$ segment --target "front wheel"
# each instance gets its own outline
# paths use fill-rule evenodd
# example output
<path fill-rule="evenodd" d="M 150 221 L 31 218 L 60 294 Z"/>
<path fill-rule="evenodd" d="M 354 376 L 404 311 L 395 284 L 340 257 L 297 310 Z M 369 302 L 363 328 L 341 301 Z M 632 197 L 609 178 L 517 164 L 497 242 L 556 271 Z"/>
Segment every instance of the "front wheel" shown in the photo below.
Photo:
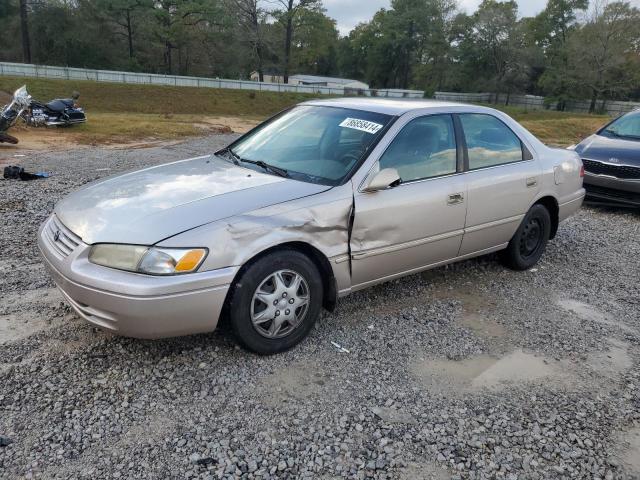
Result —
<path fill-rule="evenodd" d="M 536 204 L 530 209 L 513 237 L 509 243 L 507 249 L 501 252 L 501 260 L 508 267 L 515 270 L 526 270 L 537 264 L 544 252 L 550 236 L 551 228 L 551 218 L 547 209 L 542 204 Z"/>
<path fill-rule="evenodd" d="M 0 134 L 0 143 L 4 143 L 17 144 L 20 142 L 17 138 L 3 132 L 1 133 Z"/>
<path fill-rule="evenodd" d="M 250 264 L 240 275 L 231 293 L 228 312 L 230 327 L 236 339 L 241 346 L 256 353 L 266 355 L 278 353 L 290 349 L 304 339 L 313 327 L 319 316 L 322 307 L 323 287 L 319 271 L 310 259 L 298 251 L 288 250 L 273 252 Z"/>

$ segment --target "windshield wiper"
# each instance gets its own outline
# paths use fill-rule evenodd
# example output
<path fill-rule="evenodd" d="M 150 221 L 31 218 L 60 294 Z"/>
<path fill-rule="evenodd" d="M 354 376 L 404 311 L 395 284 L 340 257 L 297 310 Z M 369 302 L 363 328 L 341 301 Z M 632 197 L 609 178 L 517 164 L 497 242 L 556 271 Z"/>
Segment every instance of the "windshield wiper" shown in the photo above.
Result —
<path fill-rule="evenodd" d="M 242 158 L 237 154 L 229 147 L 228 147 L 220 151 L 220 153 L 228 153 L 230 156 L 234 164 L 240 165 L 240 162 L 252 164 L 260 167 L 267 171 L 271 172 L 279 176 L 286 178 L 290 178 L 288 171 L 282 168 L 275 166 L 269 164 L 263 161 L 256 161 Z"/>
<path fill-rule="evenodd" d="M 242 160 L 230 147 L 226 147 L 218 152 L 218 153 L 223 154 L 229 154 L 230 156 L 231 161 L 236 165 L 240 165 L 240 161 Z"/>
<path fill-rule="evenodd" d="M 243 162 L 253 164 L 282 177 L 286 178 L 290 178 L 288 171 L 282 168 L 275 166 L 269 164 L 263 161 L 256 161 L 240 158 L 240 161 Z"/>
<path fill-rule="evenodd" d="M 630 135 L 620 134 L 619 132 L 612 130 L 608 130 L 608 128 L 605 132 L 617 138 L 625 138 L 637 140 L 640 140 L 640 136 L 634 135 Z"/>

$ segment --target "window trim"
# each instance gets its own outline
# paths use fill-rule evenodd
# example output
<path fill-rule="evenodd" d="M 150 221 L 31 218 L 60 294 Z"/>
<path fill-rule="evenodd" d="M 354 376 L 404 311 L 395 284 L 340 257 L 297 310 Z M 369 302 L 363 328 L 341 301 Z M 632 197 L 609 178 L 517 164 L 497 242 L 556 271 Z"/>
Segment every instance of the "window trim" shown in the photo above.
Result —
<path fill-rule="evenodd" d="M 381 153 L 369 172 L 365 177 L 365 180 L 371 173 L 376 164 L 380 165 L 380 161 L 391 147 L 397 138 L 402 132 L 406 128 L 415 121 L 430 117 L 441 117 L 446 116 L 450 117 L 451 122 L 453 129 L 453 134 L 456 150 L 456 169 L 454 172 L 428 177 L 418 178 L 406 181 L 403 180 L 396 188 L 406 185 L 447 177 L 464 173 L 464 153 L 461 148 L 459 132 L 456 126 L 455 114 L 448 112 L 450 113 L 435 113 L 422 115 L 412 118 L 404 125 L 398 131 L 389 142 L 385 150 Z"/>
<path fill-rule="evenodd" d="M 459 126 L 462 143 L 464 151 L 464 172 L 472 172 L 509 165 L 533 161 L 535 158 L 520 136 L 508 125 L 498 117 L 490 113 L 470 112 L 453 113 Z M 461 117 L 465 115 L 481 115 L 491 117 L 499 122 L 514 135 L 521 145 L 522 159 L 515 161 L 507 162 L 476 168 L 470 168 L 470 164 L 466 136 Z"/>

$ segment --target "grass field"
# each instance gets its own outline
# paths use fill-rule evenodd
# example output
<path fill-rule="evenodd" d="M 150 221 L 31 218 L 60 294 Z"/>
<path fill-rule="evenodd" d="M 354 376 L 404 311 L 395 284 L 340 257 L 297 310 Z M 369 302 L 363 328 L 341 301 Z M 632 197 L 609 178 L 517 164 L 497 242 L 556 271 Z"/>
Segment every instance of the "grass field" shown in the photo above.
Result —
<path fill-rule="evenodd" d="M 80 102 L 87 112 L 89 120 L 87 124 L 64 130 L 60 135 L 73 138 L 74 142 L 87 144 L 135 141 L 147 139 L 173 139 L 189 136 L 201 135 L 209 129 L 211 118 L 233 117 L 235 125 L 240 119 L 252 124 L 292 105 L 315 97 L 307 94 L 281 93 L 220 89 L 138 85 L 8 77 L 0 77 L 0 105 L 6 101 L 9 93 L 25 83 L 33 97 L 42 100 L 70 96 L 74 89 L 81 93 Z M 531 111 L 510 107 L 498 107 L 510 114 L 544 142 L 552 145 L 565 146 L 583 139 L 607 121 L 608 117 L 550 111 Z"/>

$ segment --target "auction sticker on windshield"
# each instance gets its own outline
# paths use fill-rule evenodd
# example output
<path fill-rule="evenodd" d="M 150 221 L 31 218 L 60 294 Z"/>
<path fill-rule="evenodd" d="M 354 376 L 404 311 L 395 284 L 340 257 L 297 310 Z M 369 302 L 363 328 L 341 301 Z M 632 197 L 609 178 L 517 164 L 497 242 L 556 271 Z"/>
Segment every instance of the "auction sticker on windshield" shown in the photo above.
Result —
<path fill-rule="evenodd" d="M 383 125 L 365 120 L 358 119 L 352 118 L 346 118 L 340 125 L 340 127 L 349 128 L 373 134 L 377 133 L 381 129 L 383 128 Z"/>

